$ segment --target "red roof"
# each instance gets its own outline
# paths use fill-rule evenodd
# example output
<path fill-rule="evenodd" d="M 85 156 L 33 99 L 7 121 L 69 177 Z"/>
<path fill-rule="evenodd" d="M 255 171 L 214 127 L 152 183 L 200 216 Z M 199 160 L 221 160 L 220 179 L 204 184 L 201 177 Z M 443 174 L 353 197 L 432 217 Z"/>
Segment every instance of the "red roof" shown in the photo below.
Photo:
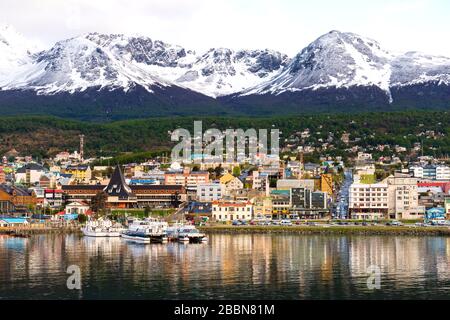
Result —
<path fill-rule="evenodd" d="M 419 182 L 418 185 L 418 187 L 441 187 L 444 193 L 449 193 L 450 189 L 450 182 Z"/>
<path fill-rule="evenodd" d="M 55 189 L 45 189 L 45 193 L 63 193 L 63 190 Z"/>

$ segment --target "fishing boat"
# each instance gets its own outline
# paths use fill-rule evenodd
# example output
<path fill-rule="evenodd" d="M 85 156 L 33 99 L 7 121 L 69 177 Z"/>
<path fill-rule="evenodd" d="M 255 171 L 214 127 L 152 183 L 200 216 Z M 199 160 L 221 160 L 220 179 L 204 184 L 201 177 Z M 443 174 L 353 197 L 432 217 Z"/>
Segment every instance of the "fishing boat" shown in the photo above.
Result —
<path fill-rule="evenodd" d="M 166 230 L 168 226 L 167 222 L 156 220 L 158 219 L 148 219 L 142 220 L 136 220 L 132 221 L 127 230 L 121 234 L 121 238 L 137 243 L 141 243 L 145 244 L 152 243 L 162 243 L 167 242 L 167 237 Z"/>
<path fill-rule="evenodd" d="M 89 220 L 86 224 L 81 230 L 84 235 L 90 237 L 120 237 L 121 233 L 124 229 L 119 225 L 114 225 L 112 221 L 107 219 L 100 219 L 98 220 Z"/>

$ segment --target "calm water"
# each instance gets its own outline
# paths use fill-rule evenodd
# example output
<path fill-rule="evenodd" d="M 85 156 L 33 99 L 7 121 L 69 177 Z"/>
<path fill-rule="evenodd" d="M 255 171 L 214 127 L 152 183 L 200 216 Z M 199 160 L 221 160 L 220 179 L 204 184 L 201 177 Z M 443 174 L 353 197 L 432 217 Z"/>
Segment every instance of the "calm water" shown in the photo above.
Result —
<path fill-rule="evenodd" d="M 29 299 L 367 299 L 450 298 L 450 238 L 431 237 L 423 238 L 395 237 L 267 235 L 212 235 L 208 244 L 196 244 L 140 245 L 127 243 L 121 239 L 98 239 L 75 236 L 45 235 L 25 239 L 0 236 L 0 299 L 22 298 Z M 69 265 L 77 265 L 81 268 L 82 290 L 68 290 L 66 284 L 68 275 L 66 271 Z M 378 265 L 381 269 L 381 291 L 372 291 L 367 288 L 367 268 L 371 265 Z"/>

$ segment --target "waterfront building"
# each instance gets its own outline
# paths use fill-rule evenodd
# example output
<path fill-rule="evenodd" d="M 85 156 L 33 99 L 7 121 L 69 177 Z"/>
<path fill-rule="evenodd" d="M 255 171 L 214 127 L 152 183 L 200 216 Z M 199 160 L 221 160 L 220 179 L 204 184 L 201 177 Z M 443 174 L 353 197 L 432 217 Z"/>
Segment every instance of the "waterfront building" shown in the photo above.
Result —
<path fill-rule="evenodd" d="M 285 192 L 287 193 L 272 193 L 272 215 L 273 219 L 289 219 L 290 217 L 291 202 L 290 199 L 290 191 Z"/>
<path fill-rule="evenodd" d="M 388 210 L 389 218 L 400 220 L 414 220 L 423 218 L 424 213 L 419 207 L 419 200 L 417 179 L 403 174 L 396 174 L 385 179 L 388 185 Z"/>
<path fill-rule="evenodd" d="M 215 221 L 226 222 L 230 222 L 234 220 L 241 220 L 250 221 L 253 217 L 253 206 L 251 202 L 223 201 L 214 201 L 212 204 L 212 216 Z"/>
<path fill-rule="evenodd" d="M 210 202 L 222 199 L 223 196 L 225 192 L 225 185 L 218 183 L 202 183 L 197 186 L 197 200 L 201 202 Z"/>
<path fill-rule="evenodd" d="M 25 218 L 15 217 L 17 218 L 9 217 L 4 217 L 0 218 L 0 227 L 8 227 L 12 226 L 25 225 L 29 224 L 28 220 Z"/>
<path fill-rule="evenodd" d="M 352 219 L 361 220 L 378 220 L 388 216 L 388 210 L 389 206 L 388 201 L 388 187 L 387 182 L 381 182 L 383 183 L 369 184 L 354 183 L 350 186 L 349 201 L 349 210 Z"/>
<path fill-rule="evenodd" d="M 265 196 L 263 197 L 257 197 L 253 199 L 253 214 L 256 219 L 272 219 L 273 206 L 272 199 L 271 197 Z"/>
<path fill-rule="evenodd" d="M 319 219 L 325 217 L 329 212 L 328 204 L 329 200 L 328 193 L 319 191 L 311 191 L 310 189 L 302 187 L 304 188 L 295 188 L 291 189 L 290 196 L 291 209 L 290 212 L 292 218 L 311 219 Z"/>
<path fill-rule="evenodd" d="M 186 208 L 186 213 L 185 215 L 188 220 L 207 220 L 211 219 L 212 215 L 212 203 L 210 202 L 190 202 Z"/>
<path fill-rule="evenodd" d="M 119 166 L 117 166 L 107 186 L 103 185 L 66 185 L 62 187 L 68 201 L 82 201 L 89 204 L 94 197 L 100 193 L 105 192 L 107 196 L 107 206 L 110 208 L 131 208 L 158 207 L 177 207 L 179 203 L 187 200 L 186 196 L 186 192 L 183 186 L 179 185 L 127 185 Z"/>

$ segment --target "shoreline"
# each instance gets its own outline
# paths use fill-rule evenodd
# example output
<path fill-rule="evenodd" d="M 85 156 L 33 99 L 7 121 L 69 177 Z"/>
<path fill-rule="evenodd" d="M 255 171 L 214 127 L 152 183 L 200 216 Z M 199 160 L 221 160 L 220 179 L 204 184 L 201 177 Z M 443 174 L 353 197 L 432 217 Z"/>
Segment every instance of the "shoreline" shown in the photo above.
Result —
<path fill-rule="evenodd" d="M 71 228 L 21 228 L 5 227 L 0 229 L 0 235 L 7 235 L 17 237 L 24 237 L 26 238 L 34 235 L 51 234 L 81 234 L 81 229 L 73 227 Z"/>
<path fill-rule="evenodd" d="M 319 226 L 292 226 L 288 227 L 282 226 L 203 226 L 197 228 L 202 232 L 209 234 L 265 234 L 269 235 L 274 234 L 313 235 L 355 235 L 378 236 L 382 235 L 397 236 L 433 236 L 450 237 L 450 228 L 446 227 L 426 227 L 384 226 L 333 226 L 329 227 Z M 0 228 L 0 235 L 8 235 L 18 237 L 29 237 L 34 235 L 51 234 L 82 234 L 80 229 L 76 228 L 42 228 L 30 229 L 26 228 L 22 229 L 14 228 Z"/>
<path fill-rule="evenodd" d="M 202 232 L 214 234 L 288 234 L 311 235 L 372 235 L 377 236 L 381 235 L 400 236 L 437 236 L 450 237 L 450 228 L 440 227 L 405 227 L 383 226 L 351 226 L 345 227 L 339 226 L 335 227 L 311 226 L 293 226 L 289 227 L 275 226 L 208 226 L 199 228 Z"/>

